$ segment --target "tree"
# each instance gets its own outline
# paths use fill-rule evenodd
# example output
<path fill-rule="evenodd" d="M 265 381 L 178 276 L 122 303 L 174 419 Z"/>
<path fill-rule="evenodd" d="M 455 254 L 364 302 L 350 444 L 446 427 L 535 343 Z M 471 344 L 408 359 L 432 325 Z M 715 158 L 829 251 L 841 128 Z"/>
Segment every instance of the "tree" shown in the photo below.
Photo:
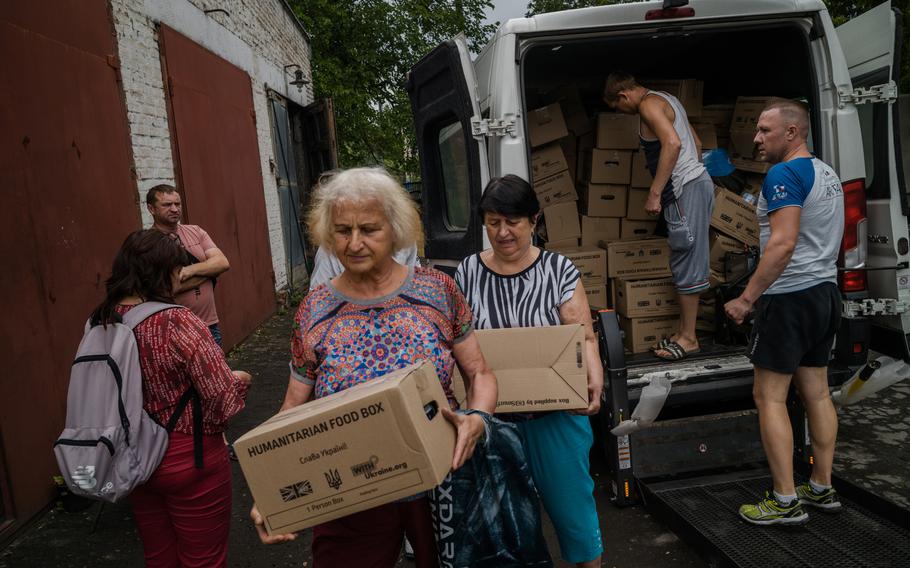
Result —
<path fill-rule="evenodd" d="M 526 17 L 531 17 L 539 14 L 562 11 L 572 9 L 621 3 L 621 0 L 530 0 L 527 6 Z"/>
<path fill-rule="evenodd" d="M 408 96 L 404 88 L 406 73 L 420 58 L 442 41 L 461 33 L 465 35 L 473 51 L 479 51 L 495 29 L 495 24 L 482 24 L 484 10 L 492 6 L 490 0 L 289 0 L 290 5 L 311 37 L 314 94 L 317 98 L 333 97 L 339 148 L 339 162 L 345 167 L 371 164 L 382 165 L 401 178 L 419 178 L 419 171 L 413 125 Z"/>

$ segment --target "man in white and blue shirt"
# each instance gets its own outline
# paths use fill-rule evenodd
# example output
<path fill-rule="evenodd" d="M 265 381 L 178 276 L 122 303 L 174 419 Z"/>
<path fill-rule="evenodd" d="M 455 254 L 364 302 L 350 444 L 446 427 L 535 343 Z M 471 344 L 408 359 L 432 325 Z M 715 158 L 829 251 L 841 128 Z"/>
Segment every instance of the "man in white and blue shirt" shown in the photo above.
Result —
<path fill-rule="evenodd" d="M 760 234 L 761 260 L 743 294 L 725 305 L 727 316 L 740 324 L 753 309 L 755 315 L 748 353 L 754 367 L 754 397 L 759 416 L 762 439 L 774 485 L 759 503 L 741 506 L 739 513 L 744 520 L 756 524 L 803 524 L 809 520 L 803 504 L 831 513 L 842 507 L 830 482 L 838 418 L 828 392 L 827 367 L 841 312 L 841 297 L 836 282 L 836 265 L 844 228 L 843 190 L 839 179 L 830 166 L 812 156 L 807 147 L 809 116 L 804 104 L 785 99 L 774 99 L 761 114 L 754 140 L 765 160 L 775 164 L 767 174 L 757 206 Z M 815 463 L 808 482 L 795 488 L 793 478 L 793 439 L 786 401 L 791 382 L 795 382 L 807 413 Z"/>

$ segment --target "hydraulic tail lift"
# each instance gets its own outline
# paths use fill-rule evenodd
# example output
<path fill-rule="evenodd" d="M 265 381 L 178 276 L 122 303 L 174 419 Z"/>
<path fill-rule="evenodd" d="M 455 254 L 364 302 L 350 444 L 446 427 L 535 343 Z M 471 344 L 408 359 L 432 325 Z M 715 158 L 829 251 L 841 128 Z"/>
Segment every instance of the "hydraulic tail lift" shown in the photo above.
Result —
<path fill-rule="evenodd" d="M 742 354 L 713 357 L 708 353 L 696 362 L 688 361 L 687 380 L 670 390 L 678 402 L 703 411 L 660 420 L 627 436 L 615 436 L 609 432 L 623 420 L 629 418 L 643 386 L 627 366 L 617 315 L 612 310 L 599 311 L 598 324 L 605 375 L 602 417 L 603 435 L 612 499 L 617 506 L 631 505 L 638 501 L 687 543 L 695 547 L 713 566 L 754 567 L 910 567 L 910 512 L 839 477 L 832 480 L 844 506 L 839 514 L 825 514 L 809 508 L 810 523 L 799 527 L 759 527 L 744 522 L 737 516 L 740 504 L 757 501 L 772 486 L 760 440 L 757 412 L 752 408 L 726 404 L 723 396 L 750 396 L 752 385 L 751 367 L 744 371 Z M 798 484 L 808 478 L 812 456 L 806 421 L 795 396 L 790 406 L 796 452 L 794 459 Z M 672 375 L 679 365 L 660 365 Z M 704 408 L 726 408 L 727 412 L 711 413 Z M 702 380 L 691 369 L 704 368 Z"/>

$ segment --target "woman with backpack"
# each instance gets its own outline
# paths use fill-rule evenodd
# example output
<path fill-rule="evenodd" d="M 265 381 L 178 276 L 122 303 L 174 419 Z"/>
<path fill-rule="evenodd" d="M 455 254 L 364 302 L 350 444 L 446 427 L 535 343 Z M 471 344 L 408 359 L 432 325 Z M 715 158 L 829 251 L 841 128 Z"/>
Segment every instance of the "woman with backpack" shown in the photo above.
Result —
<path fill-rule="evenodd" d="M 161 425 L 170 424 L 175 414 L 179 414 L 170 432 L 167 450 L 159 466 L 146 483 L 137 487 L 130 496 L 143 547 L 147 567 L 226 567 L 231 507 L 231 474 L 227 450 L 222 437 L 227 420 L 242 410 L 251 379 L 247 372 L 230 370 L 220 349 L 212 338 L 206 325 L 187 308 L 176 305 L 148 317 L 134 328 L 143 380 L 143 409 Z M 173 290 L 181 269 L 189 260 L 178 242 L 158 230 L 140 230 L 127 237 L 114 260 L 105 298 L 92 314 L 92 320 L 104 323 L 116 321 L 136 306 L 148 301 L 173 303 Z M 199 405 L 185 403 L 194 391 L 198 397 Z"/>

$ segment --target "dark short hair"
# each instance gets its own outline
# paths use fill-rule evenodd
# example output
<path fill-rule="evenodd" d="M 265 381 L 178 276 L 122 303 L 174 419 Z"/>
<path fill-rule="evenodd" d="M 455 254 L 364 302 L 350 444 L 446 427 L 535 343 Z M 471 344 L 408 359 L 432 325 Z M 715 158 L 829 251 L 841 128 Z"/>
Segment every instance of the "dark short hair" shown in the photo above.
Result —
<path fill-rule="evenodd" d="M 619 98 L 619 93 L 623 91 L 633 89 L 640 85 L 633 76 L 621 71 L 609 74 L 606 80 L 603 95 L 604 99 L 611 103 Z"/>
<path fill-rule="evenodd" d="M 509 217 L 528 217 L 532 222 L 540 211 L 540 206 L 533 188 L 528 182 L 514 174 L 509 174 L 504 176 L 492 178 L 486 186 L 478 206 L 478 215 L 482 224 L 486 213 L 494 213 Z"/>
<path fill-rule="evenodd" d="M 115 306 L 124 298 L 135 294 L 147 301 L 173 302 L 172 274 L 175 269 L 190 264 L 190 257 L 177 238 L 154 229 L 134 231 L 125 239 L 113 261 L 110 276 L 105 282 L 106 290 L 105 298 L 93 313 L 92 318 L 102 323 L 114 321 Z"/>
<path fill-rule="evenodd" d="M 168 184 L 159 184 L 149 189 L 146 195 L 146 201 L 147 205 L 154 206 L 160 193 L 177 193 L 177 189 L 173 186 Z"/>

